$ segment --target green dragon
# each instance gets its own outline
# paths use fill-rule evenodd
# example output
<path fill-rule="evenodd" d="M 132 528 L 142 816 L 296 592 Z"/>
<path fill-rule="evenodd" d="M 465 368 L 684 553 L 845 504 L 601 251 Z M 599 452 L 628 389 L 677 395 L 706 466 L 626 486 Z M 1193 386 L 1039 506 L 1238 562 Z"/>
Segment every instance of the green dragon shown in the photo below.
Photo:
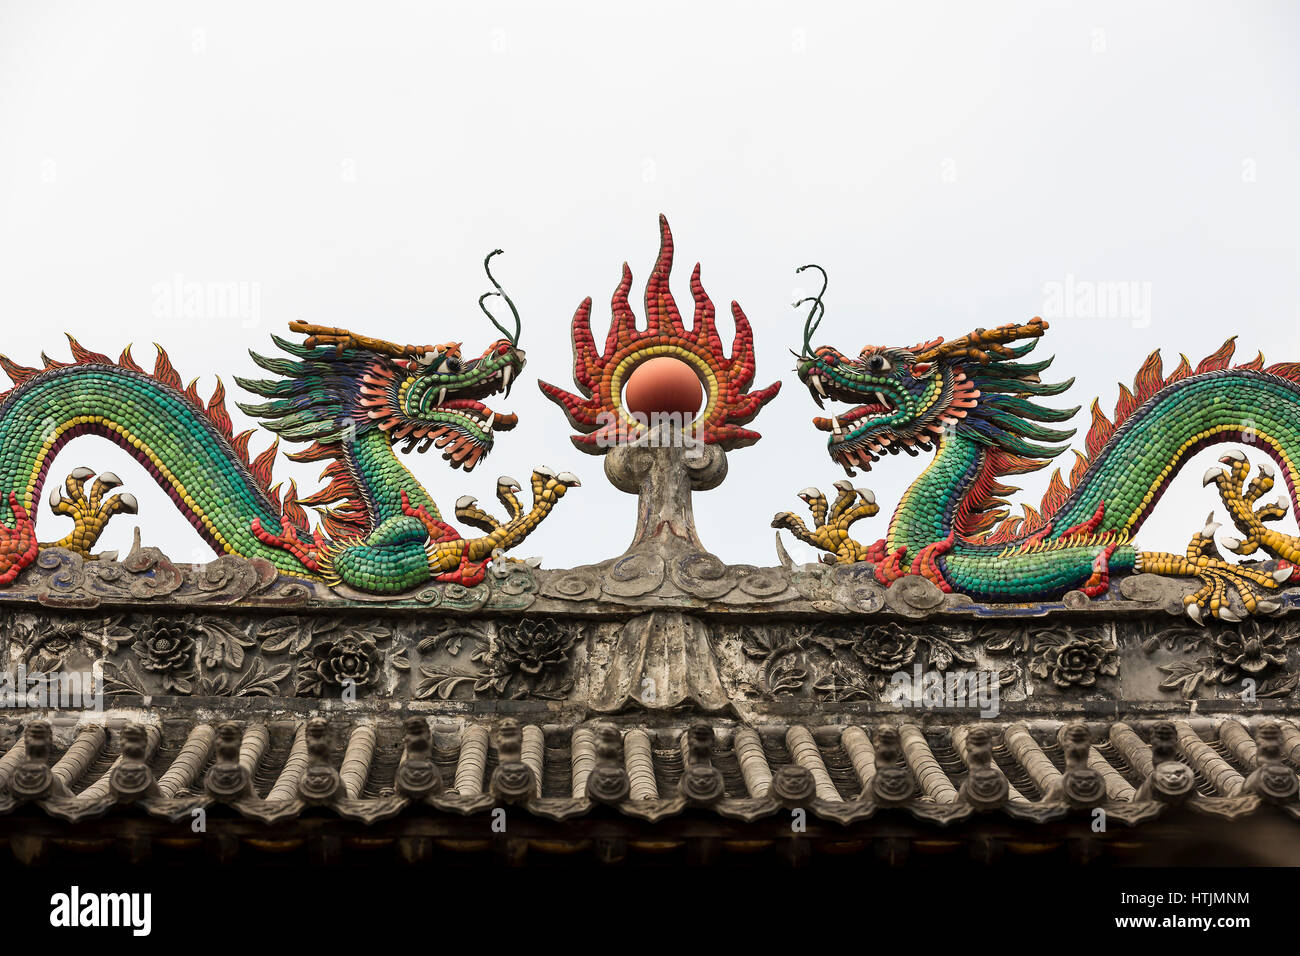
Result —
<path fill-rule="evenodd" d="M 43 358 L 44 368 L 24 367 L 0 355 L 0 364 L 15 386 L 0 396 L 0 492 L 12 518 L 0 521 L 0 585 L 9 583 L 47 547 L 65 547 L 88 557 L 111 516 L 138 508 L 133 495 L 112 493 L 122 482 L 111 473 L 100 474 L 86 490 L 93 471 L 78 467 L 50 497 L 52 509 L 74 520 L 73 532 L 48 546 L 37 543 L 33 520 L 50 464 L 66 442 L 86 433 L 110 439 L 142 463 L 216 553 L 266 559 L 281 573 L 378 594 L 398 594 L 432 579 L 469 585 L 481 581 L 491 557 L 520 543 L 578 480 L 540 467 L 531 474 L 532 507 L 524 510 L 513 478 L 499 478 L 496 494 L 510 515 L 500 523 L 467 495 L 456 502 L 456 516 L 485 535 L 466 539 L 443 520 L 433 499 L 394 453 L 437 448 L 453 468 L 472 469 L 493 447 L 494 433 L 515 427 L 516 416 L 495 413 L 480 400 L 509 390 L 525 364 L 518 311 L 490 272 L 495 251 L 484 263 L 495 289 L 480 298 L 479 305 L 504 336 L 475 358 L 463 359 L 459 342 L 432 346 L 401 345 L 337 329 L 293 322 L 290 330 L 307 336 L 301 344 L 272 336 L 287 358 L 250 353 L 255 363 L 275 378 L 235 381 L 266 402 L 239 406 L 280 437 L 252 461 L 247 450 L 253 429 L 234 435 L 221 380 L 207 403 L 179 377 L 161 346 L 152 374 L 135 363 L 128 347 L 116 361 L 71 341 L 72 363 Z M 306 445 L 291 460 L 326 463 L 323 489 L 300 501 L 292 481 L 284 492 L 270 481 L 279 438 Z M 513 331 L 497 322 L 484 301 L 501 296 L 514 314 Z M 317 508 L 321 520 L 311 528 L 306 507 Z"/>
<path fill-rule="evenodd" d="M 933 459 L 899 502 L 884 538 L 867 548 L 849 535 L 850 524 L 879 511 L 871 494 L 840 480 L 833 504 L 812 487 L 800 494 L 812 511 L 813 528 L 789 512 L 776 515 L 771 524 L 826 552 L 831 563 L 870 562 L 884 585 L 906 574 L 921 574 L 946 592 L 960 592 L 980 601 L 1018 603 L 1055 599 L 1076 588 L 1093 597 L 1106 593 L 1113 573 L 1142 572 L 1199 578 L 1200 587 L 1185 598 L 1186 611 L 1199 622 L 1207 613 L 1227 621 L 1280 606 L 1264 595 L 1289 578 L 1300 555 L 1300 540 L 1266 525 L 1286 515 L 1286 499 L 1259 506 L 1259 499 L 1274 486 L 1276 471 L 1264 464 L 1247 487 L 1250 466 L 1243 453 L 1233 449 L 1204 478 L 1215 485 L 1241 537 L 1223 543 L 1237 554 L 1265 553 L 1278 560 L 1272 565 L 1227 563 L 1215 546 L 1213 521 L 1194 535 L 1184 555 L 1138 550 L 1130 541 L 1183 463 L 1203 447 L 1232 440 L 1264 449 L 1279 465 L 1294 504 L 1300 472 L 1300 363 L 1265 365 L 1263 357 L 1232 367 L 1233 339 L 1193 368 L 1186 357 L 1165 377 L 1159 350 L 1147 357 L 1131 389 L 1123 386 L 1113 420 L 1093 402 L 1091 428 L 1067 480 L 1057 468 L 1038 510 L 1025 504 L 1022 515 L 1010 516 L 1007 497 L 1019 489 L 1004 484 L 1004 477 L 1036 471 L 1066 450 L 1074 431 L 1054 427 L 1079 410 L 1047 407 L 1040 400 L 1067 391 L 1074 379 L 1052 384 L 1039 378 L 1053 360 L 1025 361 L 1049 326 L 1040 319 L 974 332 L 948 343 L 941 338 L 908 348 L 867 346 L 854 358 L 828 346 L 812 347 L 812 338 L 824 314 L 825 272 L 821 292 L 796 304 L 811 303 L 796 371 L 819 406 L 827 401 L 851 403 L 851 409 L 813 423 L 829 434 L 828 451 L 850 476 L 888 454 L 933 451 Z"/>

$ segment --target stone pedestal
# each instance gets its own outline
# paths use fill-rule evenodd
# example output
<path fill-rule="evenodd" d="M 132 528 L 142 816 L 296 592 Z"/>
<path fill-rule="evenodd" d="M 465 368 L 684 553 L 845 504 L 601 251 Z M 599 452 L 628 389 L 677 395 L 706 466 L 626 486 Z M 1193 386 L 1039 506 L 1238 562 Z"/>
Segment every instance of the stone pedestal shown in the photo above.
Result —
<path fill-rule="evenodd" d="M 726 454 L 715 445 L 683 446 L 670 431 L 655 432 L 647 445 L 617 447 L 604 459 L 607 478 L 620 490 L 639 496 L 635 537 L 623 555 L 599 566 L 608 592 L 632 595 L 654 593 L 671 599 L 676 604 L 692 597 L 678 584 L 683 574 L 694 578 L 701 567 L 723 567 L 722 561 L 705 549 L 693 521 L 692 492 L 715 488 L 726 477 Z M 721 684 L 707 626 L 699 618 L 679 610 L 656 610 L 632 618 L 620 631 L 603 685 L 592 696 L 591 709 L 607 712 L 638 706 L 653 710 L 693 705 L 709 713 L 728 709 L 732 705 Z"/>

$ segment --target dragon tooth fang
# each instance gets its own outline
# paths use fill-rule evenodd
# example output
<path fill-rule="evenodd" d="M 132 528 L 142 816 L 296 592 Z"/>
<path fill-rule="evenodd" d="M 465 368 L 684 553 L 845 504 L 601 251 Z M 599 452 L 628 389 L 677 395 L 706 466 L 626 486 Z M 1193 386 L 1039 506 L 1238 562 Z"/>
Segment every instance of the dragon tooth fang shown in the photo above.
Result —
<path fill-rule="evenodd" d="M 444 404 L 446 399 L 447 389 L 443 386 L 439 391 L 438 397 L 436 403 L 436 405 L 440 406 Z"/>
<path fill-rule="evenodd" d="M 819 375 L 810 376 L 810 380 L 822 397 L 829 398 L 829 397 Z"/>

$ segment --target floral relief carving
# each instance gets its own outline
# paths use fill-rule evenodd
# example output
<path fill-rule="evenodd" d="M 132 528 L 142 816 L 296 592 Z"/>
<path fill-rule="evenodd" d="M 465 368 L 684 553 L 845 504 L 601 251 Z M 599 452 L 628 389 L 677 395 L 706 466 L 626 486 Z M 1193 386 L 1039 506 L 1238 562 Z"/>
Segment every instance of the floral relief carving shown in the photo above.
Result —
<path fill-rule="evenodd" d="M 1288 668 L 1288 647 L 1300 634 L 1294 627 L 1275 620 L 1252 619 L 1233 626 L 1189 627 L 1185 625 L 1144 626 L 1143 651 L 1150 654 L 1160 649 L 1180 651 L 1186 657 L 1157 667 L 1164 676 L 1159 686 L 1162 690 L 1179 692 L 1188 701 L 1206 694 L 1213 696 L 1212 688 L 1216 685 L 1239 692 L 1248 686 L 1256 698 L 1288 698 L 1300 683 L 1300 674 Z M 1247 680 L 1254 681 L 1252 685 L 1242 684 Z"/>
<path fill-rule="evenodd" d="M 1107 628 L 1101 625 L 1080 625 L 1062 623 L 1009 626 L 983 625 L 975 635 L 986 653 L 993 654 L 1009 653 L 1028 658 L 1026 666 L 1029 674 L 1042 681 L 1048 681 L 1060 689 L 1077 691 L 1094 689 L 1101 678 L 1118 676 L 1120 663 L 1118 647 Z"/>
<path fill-rule="evenodd" d="M 975 666 L 976 660 L 969 631 L 957 628 L 918 628 L 893 621 L 866 627 L 826 624 L 799 626 L 745 626 L 740 629 L 741 649 L 754 665 L 751 679 L 742 682 L 742 689 L 749 697 L 808 696 L 828 703 L 860 700 L 883 701 L 885 689 L 892 675 L 918 666 L 927 671 L 945 672 L 957 665 Z M 1015 678 L 1014 672 L 999 678 L 1004 685 Z"/>
<path fill-rule="evenodd" d="M 422 658 L 419 669 L 421 677 L 416 689 L 416 697 L 448 699 L 467 689 L 473 695 L 483 694 L 508 699 L 561 699 L 572 689 L 574 682 L 571 654 L 581 632 L 579 626 L 547 619 L 497 623 L 494 636 L 486 626 L 453 625 L 421 640 L 416 647 Z"/>

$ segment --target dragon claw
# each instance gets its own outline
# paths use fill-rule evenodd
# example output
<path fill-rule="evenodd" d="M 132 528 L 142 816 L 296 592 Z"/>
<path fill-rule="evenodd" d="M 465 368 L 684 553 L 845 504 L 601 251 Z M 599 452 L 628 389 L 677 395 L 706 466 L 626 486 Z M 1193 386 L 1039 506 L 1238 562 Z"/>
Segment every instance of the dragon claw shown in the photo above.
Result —
<path fill-rule="evenodd" d="M 94 470 L 80 465 L 69 474 L 62 487 L 52 487 L 48 502 L 53 513 L 73 518 L 74 528 L 67 536 L 46 546 L 66 548 L 86 557 L 93 557 L 91 551 L 112 516 L 119 514 L 138 514 L 138 502 L 134 495 L 127 493 L 109 495 L 111 491 L 122 486 L 122 480 L 113 472 L 105 472 L 96 477 L 87 494 L 86 484 L 95 474 Z"/>
<path fill-rule="evenodd" d="M 1261 550 L 1274 557 L 1292 562 L 1300 559 L 1300 539 L 1268 527 L 1269 523 L 1281 520 L 1288 512 L 1291 502 L 1284 497 L 1257 507 L 1258 500 L 1275 485 L 1275 471 L 1271 465 L 1262 465 L 1247 487 L 1246 480 L 1250 472 L 1250 463 L 1242 452 L 1233 450 L 1219 460 L 1229 468 L 1212 468 L 1206 472 L 1204 484 L 1214 483 L 1233 523 L 1243 537 L 1224 542 L 1236 554 L 1249 555 Z"/>
<path fill-rule="evenodd" d="M 519 544 L 548 514 L 569 488 L 581 486 L 578 478 L 570 472 L 557 472 L 546 466 L 539 466 L 533 469 L 530 483 L 533 496 L 532 506 L 526 512 L 516 496 L 521 489 L 519 482 L 508 476 L 499 476 L 497 483 L 497 496 L 509 514 L 508 520 L 500 521 L 482 508 L 472 495 L 463 496 L 456 501 L 455 514 L 458 519 L 485 532 L 483 537 L 435 536 L 432 520 L 404 502 L 404 510 L 421 518 L 430 529 L 429 569 L 436 580 L 472 585 L 483 580 L 487 563 L 495 557 L 505 558 L 505 551 Z"/>
<path fill-rule="evenodd" d="M 855 488 L 850 481 L 840 479 L 832 485 L 839 492 L 834 505 L 829 505 L 826 498 L 818 488 L 809 486 L 796 494 L 808 507 L 813 520 L 813 528 L 809 528 L 802 519 L 790 512 L 782 512 L 773 517 L 771 527 L 788 530 L 798 539 L 826 553 L 820 556 L 821 561 L 828 564 L 857 562 L 868 559 L 868 549 L 850 536 L 850 528 L 857 520 L 875 515 L 879 510 L 873 494 L 869 490 Z"/>

